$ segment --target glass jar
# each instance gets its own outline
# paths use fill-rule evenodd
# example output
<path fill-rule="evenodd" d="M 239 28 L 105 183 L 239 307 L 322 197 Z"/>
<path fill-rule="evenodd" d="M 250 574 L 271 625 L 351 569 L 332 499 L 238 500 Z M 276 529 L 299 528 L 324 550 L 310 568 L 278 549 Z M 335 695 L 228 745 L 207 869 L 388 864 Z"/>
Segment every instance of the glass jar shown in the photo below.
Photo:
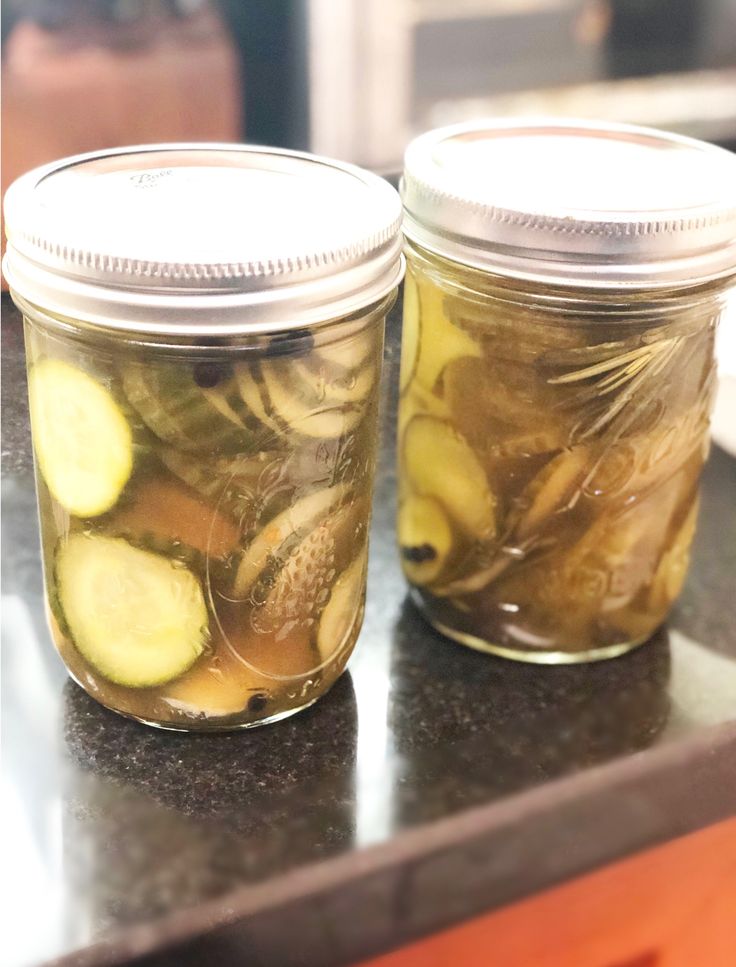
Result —
<path fill-rule="evenodd" d="M 546 663 L 575 662 L 614 657 L 647 640 L 666 617 L 684 582 L 697 517 L 699 476 L 709 447 L 708 423 L 715 382 L 714 333 L 736 270 L 736 159 L 727 152 L 692 140 L 630 127 L 555 121 L 464 126 L 436 131 L 417 139 L 408 149 L 403 187 L 407 252 L 399 420 L 399 540 L 402 565 L 418 608 L 439 631 L 467 645 L 510 658 Z"/>
<path fill-rule="evenodd" d="M 132 149 L 71 159 L 28 174 L 9 191 L 6 204 L 9 244 L 5 267 L 13 296 L 25 316 L 29 393 L 49 622 L 54 640 L 71 676 L 103 705 L 150 724 L 182 730 L 246 727 L 276 720 L 306 707 L 323 695 L 341 674 L 358 637 L 363 614 L 384 323 L 402 273 L 398 196 L 384 181 L 357 169 L 294 153 L 227 146 L 170 146 Z"/>

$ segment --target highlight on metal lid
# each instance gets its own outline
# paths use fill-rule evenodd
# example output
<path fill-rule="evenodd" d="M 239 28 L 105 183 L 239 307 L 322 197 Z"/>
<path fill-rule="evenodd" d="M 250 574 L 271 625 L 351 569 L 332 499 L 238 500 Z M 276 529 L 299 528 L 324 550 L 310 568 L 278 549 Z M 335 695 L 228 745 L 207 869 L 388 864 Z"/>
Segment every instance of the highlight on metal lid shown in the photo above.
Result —
<path fill-rule="evenodd" d="M 657 288 L 709 281 L 736 272 L 736 155 L 710 144 L 648 128 L 586 121 L 543 119 L 481 121 L 434 130 L 416 138 L 406 150 L 402 192 L 407 237 L 437 254 L 488 271 L 533 281 L 607 288 Z"/>
<path fill-rule="evenodd" d="M 6 193 L 5 210 L 8 247 L 3 269 L 10 286 L 22 297 L 50 311 L 92 324 L 138 332 L 188 333 L 203 330 L 214 333 L 270 331 L 319 323 L 360 309 L 388 294 L 402 279 L 401 206 L 398 194 L 384 179 L 357 167 L 299 152 L 229 144 L 174 144 L 131 147 L 77 156 L 35 169 L 17 180 Z"/>

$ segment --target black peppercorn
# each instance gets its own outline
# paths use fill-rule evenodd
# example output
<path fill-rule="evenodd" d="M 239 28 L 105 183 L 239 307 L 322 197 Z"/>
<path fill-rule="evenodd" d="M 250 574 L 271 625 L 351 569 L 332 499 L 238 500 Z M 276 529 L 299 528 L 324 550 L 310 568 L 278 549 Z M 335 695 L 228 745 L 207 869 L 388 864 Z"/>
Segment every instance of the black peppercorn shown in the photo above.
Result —
<path fill-rule="evenodd" d="M 247 708 L 249 712 L 257 713 L 262 711 L 268 703 L 268 699 L 265 693 L 255 693 L 249 699 Z"/>

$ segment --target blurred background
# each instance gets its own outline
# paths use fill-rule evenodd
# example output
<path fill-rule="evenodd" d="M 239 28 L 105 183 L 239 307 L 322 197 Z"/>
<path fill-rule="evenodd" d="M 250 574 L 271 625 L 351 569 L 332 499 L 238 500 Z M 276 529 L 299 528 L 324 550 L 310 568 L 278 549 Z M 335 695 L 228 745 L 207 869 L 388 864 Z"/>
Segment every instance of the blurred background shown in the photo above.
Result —
<path fill-rule="evenodd" d="M 123 144 L 184 139 L 246 141 L 313 150 L 385 171 L 398 169 L 406 141 L 419 131 L 444 123 L 482 116 L 546 113 L 604 117 L 666 127 L 734 146 L 736 142 L 736 0 L 2 0 L 3 183 L 32 166 L 69 153 Z"/>
<path fill-rule="evenodd" d="M 628 121 L 659 126 L 736 147 L 736 0 L 2 0 L 2 189 L 28 168 L 69 154 L 128 144 L 185 140 L 243 141 L 308 150 L 358 163 L 385 173 L 399 171 L 405 143 L 415 134 L 441 124 L 491 115 L 558 114 Z"/>

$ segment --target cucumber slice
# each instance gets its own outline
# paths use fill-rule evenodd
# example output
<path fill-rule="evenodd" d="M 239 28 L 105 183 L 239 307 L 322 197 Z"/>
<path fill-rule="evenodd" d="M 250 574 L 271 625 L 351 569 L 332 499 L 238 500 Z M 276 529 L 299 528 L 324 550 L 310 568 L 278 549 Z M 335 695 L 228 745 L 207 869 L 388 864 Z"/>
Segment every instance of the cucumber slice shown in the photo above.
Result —
<path fill-rule="evenodd" d="M 250 626 L 261 635 L 272 635 L 276 645 L 309 632 L 322 612 L 336 574 L 349 558 L 355 546 L 363 540 L 365 513 L 361 506 L 355 504 L 343 506 L 321 517 L 307 533 L 296 531 L 282 544 L 278 552 L 259 577 L 251 595 L 251 602 L 260 602 L 250 615 Z"/>
<path fill-rule="evenodd" d="M 262 678 L 237 659 L 224 647 L 216 645 L 216 653 L 210 660 L 199 662 L 185 674 L 168 685 L 163 696 L 164 701 L 178 712 L 191 717 L 206 719 L 227 717 L 242 712 L 255 694 L 259 696 L 258 704 L 265 706 L 267 697 L 264 691 L 264 682 Z"/>
<path fill-rule="evenodd" d="M 663 554 L 653 579 L 649 595 L 650 608 L 656 613 L 668 608 L 680 594 L 688 569 L 690 557 L 690 549 L 695 533 L 699 508 L 699 500 L 696 496 L 669 549 Z"/>
<path fill-rule="evenodd" d="M 448 423 L 431 416 L 419 415 L 410 420 L 403 435 L 402 456 L 403 467 L 409 487 L 417 495 L 435 498 L 444 508 L 452 520 L 471 538 L 484 539 L 492 537 L 496 532 L 495 500 L 482 467 L 470 446 Z"/>
<path fill-rule="evenodd" d="M 365 594 L 367 563 L 367 547 L 340 575 L 334 583 L 329 599 L 322 612 L 317 633 L 316 643 L 321 661 L 325 662 L 342 651 L 357 624 L 362 618 L 363 603 Z"/>
<path fill-rule="evenodd" d="M 416 370 L 421 342 L 421 328 L 419 294 L 417 284 L 411 273 L 407 272 L 405 277 L 401 348 L 400 367 L 400 393 L 404 392 L 412 381 Z"/>
<path fill-rule="evenodd" d="M 152 478 L 141 482 L 132 492 L 130 500 L 123 501 L 105 523 L 105 530 L 130 539 L 136 545 L 150 544 L 150 549 L 162 549 L 176 559 L 192 549 L 212 559 L 221 559 L 240 550 L 240 528 L 234 521 L 220 513 L 202 497 L 183 484 L 173 479 Z"/>
<path fill-rule="evenodd" d="M 375 348 L 375 329 L 370 326 L 351 336 L 341 338 L 336 342 L 324 344 L 315 348 L 314 352 L 318 359 L 336 367 L 351 369 L 358 368 L 368 360 Z"/>
<path fill-rule="evenodd" d="M 315 523 L 339 504 L 348 492 L 348 484 L 339 484 L 311 493 L 297 501 L 265 525 L 245 551 L 234 582 L 234 597 L 241 600 L 247 597 L 257 579 L 272 557 L 277 555 L 282 544 L 296 535 L 307 532 Z"/>
<path fill-rule="evenodd" d="M 181 365 L 169 365 L 155 368 L 144 364 L 130 364 L 123 369 L 123 387 L 127 398 L 156 436 L 165 442 L 185 451 L 215 450 L 244 451 L 252 444 L 253 434 L 239 419 L 221 391 L 198 386 L 189 367 Z"/>
<path fill-rule="evenodd" d="M 200 461 L 173 448 L 161 447 L 158 453 L 160 460 L 170 472 L 208 500 L 221 505 L 231 512 L 237 514 L 243 510 L 243 506 L 252 504 L 259 489 L 261 479 L 270 464 L 280 459 L 280 455 L 269 451 L 254 451 L 248 456 Z"/>
<path fill-rule="evenodd" d="M 242 400 L 250 412 L 263 426 L 277 434 L 282 432 L 278 423 L 267 411 L 263 396 L 263 390 L 259 375 L 255 374 L 249 364 L 239 364 L 235 369 L 235 375 Z"/>
<path fill-rule="evenodd" d="M 138 549 L 119 538 L 75 534 L 62 544 L 57 554 L 55 573 L 60 605 L 74 644 L 86 660 L 105 678 L 120 685 L 136 688 L 157 686 L 176 678 L 185 672 L 203 652 L 208 639 L 208 617 L 201 586 L 190 571 L 162 556 Z"/>
<path fill-rule="evenodd" d="M 235 426 L 242 430 L 247 429 L 245 421 L 237 411 L 236 407 L 242 400 L 237 382 L 234 378 L 223 386 L 211 388 L 201 388 L 201 392 L 210 404 L 227 420 Z"/>
<path fill-rule="evenodd" d="M 322 404 L 315 395 L 305 397 L 301 391 L 294 385 L 289 386 L 281 377 L 274 364 L 262 363 L 261 368 L 265 389 L 268 395 L 271 411 L 286 431 L 293 431 L 309 437 L 324 439 L 334 439 L 354 430 L 361 418 L 361 407 L 353 404 L 342 404 L 332 407 Z"/>
<path fill-rule="evenodd" d="M 466 332 L 453 323 L 447 315 L 444 308 L 445 298 L 443 291 L 431 282 L 425 282 L 419 289 L 419 305 L 418 324 L 421 328 L 421 341 L 417 332 L 416 339 L 420 343 L 413 378 L 427 389 L 432 390 L 448 365 L 456 360 L 468 357 L 475 358 L 482 358 L 482 351 L 478 343 Z"/>
<path fill-rule="evenodd" d="M 399 439 L 403 441 L 403 436 L 407 426 L 415 416 L 422 415 L 432 416 L 442 421 L 451 422 L 451 412 L 445 400 L 441 397 L 425 389 L 414 380 L 401 397 L 399 402 L 399 406 L 397 430 Z"/>
<path fill-rule="evenodd" d="M 451 524 L 441 504 L 431 497 L 410 496 L 402 502 L 399 508 L 397 529 L 403 570 L 411 582 L 418 585 L 426 585 L 438 579 L 442 572 L 452 551 L 454 542 Z"/>
<path fill-rule="evenodd" d="M 514 533 L 518 539 L 524 540 L 538 530 L 543 523 L 559 512 L 572 506 L 582 494 L 582 490 L 590 457 L 589 450 L 583 446 L 560 453 L 548 462 L 532 481 L 520 499 L 521 505 L 525 507 L 514 527 Z"/>
<path fill-rule="evenodd" d="M 302 388 L 302 394 L 315 394 L 322 406 L 331 407 L 362 403 L 367 399 L 375 383 L 376 374 L 374 365 L 367 364 L 357 370 L 346 370 L 338 372 L 324 367 L 315 370 L 301 360 L 290 361 L 287 379 L 291 379 Z"/>
<path fill-rule="evenodd" d="M 86 373 L 61 360 L 45 359 L 33 365 L 29 377 L 29 401 L 34 443 L 40 472 L 54 498 L 70 513 L 79 517 L 95 517 L 108 511 L 117 501 L 131 474 L 133 466 L 133 444 L 131 430 L 122 412 L 107 389 Z"/>

